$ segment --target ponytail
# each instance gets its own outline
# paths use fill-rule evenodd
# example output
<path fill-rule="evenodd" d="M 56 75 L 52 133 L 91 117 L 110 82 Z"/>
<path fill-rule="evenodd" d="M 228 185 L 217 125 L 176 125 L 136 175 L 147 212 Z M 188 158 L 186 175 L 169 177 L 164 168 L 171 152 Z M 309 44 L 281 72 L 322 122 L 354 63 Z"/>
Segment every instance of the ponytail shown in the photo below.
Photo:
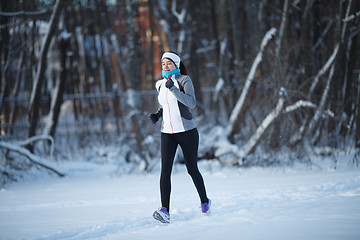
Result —
<path fill-rule="evenodd" d="M 179 68 L 180 69 L 180 73 L 183 75 L 187 75 L 187 71 L 185 66 L 183 62 L 181 60 Z"/>

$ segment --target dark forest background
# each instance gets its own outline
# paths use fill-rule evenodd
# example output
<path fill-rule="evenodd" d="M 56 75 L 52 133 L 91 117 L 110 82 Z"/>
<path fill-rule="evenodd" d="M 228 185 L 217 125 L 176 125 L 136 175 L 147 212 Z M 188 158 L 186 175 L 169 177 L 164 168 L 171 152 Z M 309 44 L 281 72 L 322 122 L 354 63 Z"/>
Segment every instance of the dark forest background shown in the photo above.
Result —
<path fill-rule="evenodd" d="M 124 149 L 125 161 L 144 165 L 143 170 L 151 170 L 153 159 L 159 158 L 159 125 L 152 125 L 147 116 L 158 108 L 154 84 L 161 77 L 160 58 L 163 51 L 172 50 L 179 53 L 194 84 L 198 103 L 194 115 L 205 142 L 199 153 L 199 159 L 214 159 L 224 164 L 246 166 L 256 164 L 267 165 L 281 161 L 275 153 L 286 151 L 301 156 L 309 149 L 322 148 L 321 154 L 330 154 L 336 149 L 359 151 L 360 145 L 360 57 L 360 0 L 240 0 L 181 0 L 108 0 L 48 0 L 1 0 L 0 19 L 0 55 L 1 167 L 2 176 L 10 177 L 9 170 L 19 166 L 17 153 L 24 156 L 32 163 L 46 165 L 36 157 L 43 156 L 54 145 L 55 159 L 71 159 L 71 154 L 89 146 L 114 144 Z M 229 141 L 226 150 L 219 139 Z M 23 160 L 20 169 L 25 169 Z"/>

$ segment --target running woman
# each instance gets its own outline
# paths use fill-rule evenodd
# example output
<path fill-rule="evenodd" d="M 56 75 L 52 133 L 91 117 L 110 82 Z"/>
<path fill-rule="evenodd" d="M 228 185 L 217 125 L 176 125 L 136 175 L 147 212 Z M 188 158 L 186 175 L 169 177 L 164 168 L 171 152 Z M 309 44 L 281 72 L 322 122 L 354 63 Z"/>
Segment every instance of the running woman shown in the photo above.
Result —
<path fill-rule="evenodd" d="M 161 136 L 161 174 L 160 179 L 161 207 L 153 213 L 153 217 L 161 222 L 166 223 L 170 223 L 170 213 L 171 174 L 177 146 L 180 145 L 184 157 L 187 170 L 192 179 L 200 198 L 202 214 L 207 214 L 210 210 L 211 201 L 208 199 L 203 178 L 197 166 L 198 155 L 199 135 L 191 113 L 189 109 L 193 109 L 196 105 L 196 101 L 194 89 L 191 79 L 187 74 L 185 66 L 176 52 L 165 52 L 161 59 L 163 79 L 156 82 L 155 86 L 158 93 L 158 100 L 161 107 L 158 112 L 154 113 L 149 116 L 151 120 L 154 124 L 162 117 Z"/>

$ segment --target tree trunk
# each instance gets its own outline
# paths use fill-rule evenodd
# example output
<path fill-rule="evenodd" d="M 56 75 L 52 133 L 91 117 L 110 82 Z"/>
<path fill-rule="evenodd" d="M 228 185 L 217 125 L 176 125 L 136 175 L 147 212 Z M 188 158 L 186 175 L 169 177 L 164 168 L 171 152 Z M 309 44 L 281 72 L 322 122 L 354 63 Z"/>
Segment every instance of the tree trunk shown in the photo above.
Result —
<path fill-rule="evenodd" d="M 341 104 L 339 105 L 340 109 L 339 111 L 344 113 L 347 118 L 346 119 L 354 119 L 356 111 L 354 102 L 356 102 L 356 88 L 352 87 L 359 85 L 356 83 L 355 70 L 360 62 L 358 58 L 359 30 L 360 29 L 351 31 L 352 28 L 350 23 L 348 23 L 343 20 L 344 24 L 343 29 L 341 36 L 341 38 L 344 43 L 344 48 L 343 75 L 343 85 L 338 87 L 342 89 L 341 94 Z M 360 6 L 359 1 L 350 1 L 345 15 L 343 19 L 348 19 L 351 15 L 355 14 L 355 12 Z M 345 137 L 349 130 L 349 129 L 343 126 L 349 125 L 343 123 L 345 119 L 341 117 L 337 127 L 338 133 Z M 338 67 L 337 65 L 337 69 L 343 70 Z"/>
<path fill-rule="evenodd" d="M 155 81 L 156 81 L 154 77 L 155 70 L 154 61 L 154 36 L 155 30 L 153 8 L 151 3 L 152 2 L 148 1 L 148 7 L 149 21 L 150 27 L 149 25 L 150 31 L 150 37 L 151 37 L 150 41 L 150 45 L 148 55 L 148 59 L 149 61 L 147 65 L 146 63 L 146 80 L 151 82 L 150 83 L 153 85 L 155 85 Z"/>
<path fill-rule="evenodd" d="M 11 94 L 14 99 L 18 96 L 20 85 L 21 80 L 23 79 L 23 75 L 25 74 L 24 61 L 26 53 L 24 53 L 28 50 L 24 49 L 20 54 L 20 56 L 18 64 L 18 70 L 14 86 L 12 91 Z M 14 132 L 13 131 L 12 127 L 16 120 L 17 110 L 17 103 L 15 100 L 12 104 L 11 110 L 9 118 L 9 123 L 11 127 L 10 129 L 10 133 Z"/>
<path fill-rule="evenodd" d="M 57 81 L 56 86 L 53 93 L 50 110 L 48 117 L 48 121 L 46 126 L 44 130 L 44 135 L 49 135 L 53 137 L 55 136 L 56 129 L 60 112 L 63 96 L 64 87 L 66 82 L 67 77 L 66 62 L 66 57 L 68 49 L 70 34 L 63 30 L 60 40 L 59 44 L 60 58 L 60 75 Z"/>
<path fill-rule="evenodd" d="M 155 15 L 154 21 L 157 26 L 160 33 L 160 38 L 163 46 L 163 50 L 166 51 L 173 50 L 175 49 L 171 32 L 171 28 L 169 24 L 169 16 L 168 11 L 162 6 L 166 6 L 166 2 L 163 0 L 153 1 L 155 0 L 149 0 L 152 5 L 154 12 L 154 17 Z"/>
<path fill-rule="evenodd" d="M 71 81 L 70 85 L 73 87 L 69 90 L 74 94 L 79 96 L 84 93 L 83 91 L 83 87 L 85 79 L 86 69 L 85 71 L 86 65 L 85 55 L 84 42 L 84 35 L 82 31 L 82 27 L 75 27 L 78 25 L 77 18 L 74 23 L 73 27 L 71 27 L 71 32 L 73 37 L 73 41 L 72 48 L 74 52 L 74 56 L 70 56 L 70 61 L 72 61 L 71 67 L 72 71 L 71 77 Z M 84 110 L 85 106 L 80 99 L 73 99 L 74 114 L 76 119 L 81 115 Z M 81 11 L 77 9 L 73 8 L 73 14 L 81 16 Z"/>
<path fill-rule="evenodd" d="M 5 27 L 0 28 L 0 34 L 1 32 L 0 39 L 0 93 L 2 93 L 2 97 L 0 105 L 0 135 L 5 134 L 6 130 L 4 126 L 8 120 L 6 119 L 8 116 L 8 106 L 5 102 L 5 98 L 9 96 L 10 87 L 8 82 L 9 80 L 6 76 L 6 69 L 8 68 L 10 59 L 9 58 L 9 47 L 10 37 L 8 25 L 9 20 L 8 16 L 0 15 L 0 25 Z M 10 6 L 9 1 L 1 1 L 1 11 L 7 12 Z"/>
<path fill-rule="evenodd" d="M 110 24 L 108 17 L 107 19 L 108 13 L 107 5 L 103 2 L 101 6 L 101 9 L 104 14 L 102 18 L 101 16 L 102 22 L 102 28 L 106 29 L 105 33 L 105 37 L 103 41 L 108 45 L 110 61 L 110 65 L 113 67 L 115 76 L 111 77 L 112 81 L 111 82 L 111 91 L 114 92 L 113 105 L 114 110 L 117 121 L 116 120 L 116 125 L 117 133 L 120 133 L 120 129 L 122 128 L 121 119 L 121 105 L 119 99 L 119 93 L 127 90 L 127 86 L 123 72 L 122 68 L 120 66 L 119 62 L 118 57 L 120 57 L 120 51 L 117 46 L 119 45 L 112 38 L 113 31 Z"/>
<path fill-rule="evenodd" d="M 128 66 L 129 72 L 128 76 L 130 81 L 130 88 L 134 90 L 138 88 L 137 73 L 137 69 L 136 62 L 137 64 L 136 38 L 135 25 L 134 21 L 136 14 L 136 12 L 134 0 L 127 0 L 127 7 L 126 5 L 128 16 L 127 21 L 128 25 L 128 29 L 127 36 L 129 53 L 128 54 Z"/>
<path fill-rule="evenodd" d="M 312 27 L 311 29 L 310 17 L 309 17 L 314 0 L 305 0 L 300 2 L 300 4 L 304 6 L 302 6 L 301 17 L 300 27 L 301 26 L 300 32 L 301 30 L 300 37 L 300 47 L 298 53 L 301 60 L 299 64 L 303 64 L 305 70 L 304 73 L 304 79 L 308 79 L 312 77 L 313 71 L 312 71 L 314 67 L 313 64 L 312 54 L 311 49 L 312 45 L 311 47 L 312 40 L 311 33 Z"/>
<path fill-rule="evenodd" d="M 41 90 L 45 71 L 46 67 L 46 59 L 50 43 L 52 38 L 55 31 L 56 26 L 58 22 L 64 0 L 57 0 L 55 4 L 53 13 L 50 19 L 49 29 L 43 41 L 41 49 L 41 53 L 38 65 L 38 67 L 34 84 L 32 91 L 30 100 L 28 114 L 29 112 L 29 121 L 30 123 L 28 135 L 30 137 L 34 136 L 36 132 L 36 128 L 38 120 L 39 108 L 40 101 L 41 95 Z M 30 151 L 32 151 L 32 147 L 28 146 Z"/>
<path fill-rule="evenodd" d="M 356 99 L 357 105 L 356 110 L 355 131 L 355 146 L 359 152 L 360 150 L 360 107 L 359 109 L 360 103 L 360 88 L 358 84 L 357 91 L 357 101 Z M 358 76 L 358 81 L 360 81 L 360 73 Z"/>
<path fill-rule="evenodd" d="M 241 60 L 240 55 L 242 54 L 240 50 L 240 47 L 242 44 L 238 25 L 238 21 L 237 21 L 239 17 L 238 8 L 239 1 L 235 0 L 231 0 L 231 2 L 228 2 L 230 8 L 229 13 L 230 11 L 231 30 L 232 34 L 232 40 L 233 52 L 234 56 L 233 63 L 234 65 L 236 78 L 237 78 L 239 83 L 241 83 L 243 78 L 242 75 Z M 239 15 L 243 17 L 243 14 Z"/>
<path fill-rule="evenodd" d="M 276 58 L 279 60 L 281 55 L 282 47 L 285 35 L 285 31 L 287 27 L 288 17 L 289 4 L 289 0 L 285 0 L 284 2 L 282 15 L 282 19 L 279 31 L 279 36 L 277 42 L 276 54 Z"/>
<path fill-rule="evenodd" d="M 198 55 L 196 52 L 197 48 L 198 36 L 196 28 L 197 22 L 194 17 L 198 14 L 198 11 L 196 7 L 197 3 L 196 1 L 191 1 L 190 6 L 190 14 L 192 19 L 191 24 L 192 33 L 191 36 L 190 59 L 190 61 L 191 69 L 189 69 L 191 73 L 191 77 L 194 87 L 196 95 L 197 104 L 200 114 L 204 111 L 204 109 L 201 104 L 203 102 L 202 98 L 201 87 L 201 77 L 199 73 L 200 66 L 199 65 L 199 60 Z"/>
<path fill-rule="evenodd" d="M 210 0 L 211 4 L 211 27 L 213 30 L 213 38 L 215 39 L 216 53 L 217 59 L 220 59 L 220 45 L 219 36 L 217 20 L 216 9 L 216 5 L 215 0 Z"/>

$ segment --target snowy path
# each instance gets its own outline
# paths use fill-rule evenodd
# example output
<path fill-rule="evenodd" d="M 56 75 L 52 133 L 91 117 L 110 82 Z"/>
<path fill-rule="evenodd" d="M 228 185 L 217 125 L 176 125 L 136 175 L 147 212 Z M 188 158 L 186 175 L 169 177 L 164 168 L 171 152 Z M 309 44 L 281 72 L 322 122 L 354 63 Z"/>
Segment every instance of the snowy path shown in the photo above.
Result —
<path fill-rule="evenodd" d="M 159 223 L 152 219 L 151 214 L 159 205 L 158 174 L 113 177 L 106 171 L 91 171 L 61 179 L 57 178 L 16 184 L 5 190 L 0 190 L 0 239 L 154 239 L 207 239 L 307 239 L 327 239 L 360 239 L 360 169 L 331 171 L 283 171 L 279 169 L 221 170 L 216 173 L 203 170 L 208 193 L 213 203 L 212 215 L 208 217 L 201 217 L 197 195 L 189 176 L 183 171 L 174 169 L 172 194 L 172 223 L 167 225 Z"/>

